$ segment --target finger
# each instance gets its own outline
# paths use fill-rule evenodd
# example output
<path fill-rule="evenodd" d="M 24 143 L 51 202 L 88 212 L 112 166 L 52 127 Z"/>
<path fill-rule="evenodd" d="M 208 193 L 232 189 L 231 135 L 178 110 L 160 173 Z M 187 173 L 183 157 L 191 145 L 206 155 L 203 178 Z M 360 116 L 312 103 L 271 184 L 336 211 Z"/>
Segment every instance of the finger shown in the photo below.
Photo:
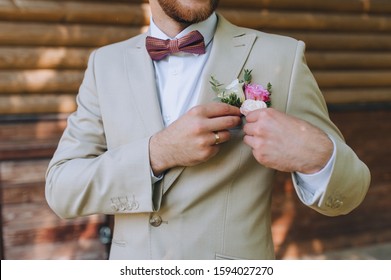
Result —
<path fill-rule="evenodd" d="M 243 126 L 243 130 L 244 134 L 249 136 L 253 136 L 254 134 L 251 123 L 248 123 L 248 122 Z"/>
<path fill-rule="evenodd" d="M 218 145 L 226 142 L 230 140 L 231 136 L 230 132 L 228 131 L 214 131 L 213 134 L 213 140 L 211 142 L 212 145 Z"/>
<path fill-rule="evenodd" d="M 218 132 L 213 132 L 214 134 L 215 140 L 214 138 L 215 142 L 214 140 L 214 145 L 217 145 L 221 143 L 221 139 Z"/>
<path fill-rule="evenodd" d="M 191 109 L 192 113 L 204 116 L 204 117 L 211 118 L 226 116 L 239 116 L 240 118 L 241 114 L 239 108 L 223 103 L 215 102 L 214 102 L 194 107 Z"/>
<path fill-rule="evenodd" d="M 263 109 L 259 109 L 249 112 L 246 117 L 246 121 L 249 123 L 255 122 L 259 120 L 260 119 L 264 119 L 268 117 L 268 115 L 274 113 L 270 110 L 274 110 L 271 108 L 267 108 Z"/>
<path fill-rule="evenodd" d="M 249 135 L 245 135 L 243 139 L 243 142 L 250 147 L 250 148 L 255 149 L 256 141 L 255 137 Z"/>
<path fill-rule="evenodd" d="M 241 123 L 241 118 L 237 116 L 224 116 L 222 117 L 217 117 L 210 119 L 209 119 L 205 122 L 206 128 L 207 130 L 212 131 L 222 131 L 231 129 L 236 127 L 240 125 Z"/>
<path fill-rule="evenodd" d="M 266 124 L 259 120 L 259 121 L 251 123 L 249 123 L 247 122 L 243 127 L 243 131 L 245 135 L 252 136 L 256 136 L 260 137 L 263 135 L 267 128 Z"/>

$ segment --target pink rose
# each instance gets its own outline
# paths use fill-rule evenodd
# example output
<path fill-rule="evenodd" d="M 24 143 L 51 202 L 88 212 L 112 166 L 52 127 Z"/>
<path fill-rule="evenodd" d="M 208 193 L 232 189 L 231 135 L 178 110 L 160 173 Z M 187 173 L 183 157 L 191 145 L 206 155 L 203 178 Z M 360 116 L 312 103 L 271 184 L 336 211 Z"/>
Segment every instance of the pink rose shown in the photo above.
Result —
<path fill-rule="evenodd" d="M 246 99 L 257 100 L 261 101 L 266 102 L 270 101 L 270 92 L 262 86 L 257 84 L 248 84 L 246 85 L 245 86 L 245 91 Z"/>

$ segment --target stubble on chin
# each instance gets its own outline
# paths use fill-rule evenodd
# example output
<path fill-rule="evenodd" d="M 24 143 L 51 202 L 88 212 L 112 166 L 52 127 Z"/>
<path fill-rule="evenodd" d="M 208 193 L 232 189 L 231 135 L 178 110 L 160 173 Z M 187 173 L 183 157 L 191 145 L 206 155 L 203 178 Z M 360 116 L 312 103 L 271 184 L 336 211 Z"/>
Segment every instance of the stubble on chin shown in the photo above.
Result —
<path fill-rule="evenodd" d="M 197 23 L 205 20 L 210 17 L 210 16 L 216 9 L 220 0 L 210 0 L 208 5 L 206 4 L 201 7 L 197 7 L 196 9 L 191 9 L 183 4 L 180 0 L 158 0 L 159 4 L 165 13 L 170 17 L 179 23 L 189 25 Z"/>

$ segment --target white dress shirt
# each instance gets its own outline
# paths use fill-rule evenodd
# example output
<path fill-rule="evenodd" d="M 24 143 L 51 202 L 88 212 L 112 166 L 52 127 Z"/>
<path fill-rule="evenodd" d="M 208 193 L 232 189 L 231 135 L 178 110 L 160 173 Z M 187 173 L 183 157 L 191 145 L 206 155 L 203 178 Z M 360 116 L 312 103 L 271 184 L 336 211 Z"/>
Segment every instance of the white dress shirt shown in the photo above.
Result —
<path fill-rule="evenodd" d="M 182 52 L 170 55 L 159 61 L 154 61 L 155 74 L 161 110 L 164 123 L 166 127 L 197 104 L 201 83 L 199 83 L 204 67 L 209 57 L 210 51 L 212 44 L 213 37 L 217 23 L 217 16 L 214 14 L 205 21 L 190 26 L 177 35 L 175 38 L 180 38 L 192 31 L 197 30 L 204 36 L 206 50 L 206 54 L 202 55 L 198 55 Z M 175 39 L 169 37 L 164 33 L 154 24 L 153 20 L 151 20 L 151 36 L 161 39 Z"/>
<path fill-rule="evenodd" d="M 153 61 L 154 65 L 157 87 L 162 115 L 165 126 L 169 125 L 197 104 L 200 91 L 200 85 L 199 81 L 202 75 L 202 72 L 207 61 L 212 47 L 214 34 L 217 24 L 217 18 L 216 14 L 212 14 L 206 21 L 191 25 L 178 34 L 175 38 L 180 38 L 192 31 L 198 30 L 204 37 L 206 48 L 206 54 L 200 55 L 196 55 L 182 52 L 170 55 L 159 61 Z M 297 183 L 300 187 L 299 192 L 299 196 L 305 204 L 312 204 L 319 201 L 326 188 L 330 178 L 335 159 L 335 143 L 332 157 L 324 168 L 316 174 L 303 174 L 296 172 L 295 177 Z M 150 30 L 151 36 L 161 39 L 172 39 L 159 29 L 151 18 Z M 156 182 L 163 177 L 158 177 L 152 176 L 152 183 Z"/>

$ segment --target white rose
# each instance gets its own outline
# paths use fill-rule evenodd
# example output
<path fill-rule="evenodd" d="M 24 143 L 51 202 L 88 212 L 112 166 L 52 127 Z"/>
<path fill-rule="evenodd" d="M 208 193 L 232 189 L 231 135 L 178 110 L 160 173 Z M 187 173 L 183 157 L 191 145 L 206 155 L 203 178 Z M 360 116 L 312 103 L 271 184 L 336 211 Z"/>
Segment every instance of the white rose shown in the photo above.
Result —
<path fill-rule="evenodd" d="M 230 84 L 226 87 L 224 93 L 225 97 L 226 97 L 233 93 L 236 94 L 236 95 L 240 100 L 242 103 L 245 99 L 245 95 L 243 89 L 243 83 L 240 83 L 238 79 L 236 79 Z"/>
<path fill-rule="evenodd" d="M 254 100 L 246 99 L 242 104 L 240 108 L 240 112 L 245 116 L 250 112 L 255 110 L 267 108 L 267 104 L 263 101 L 258 100 Z"/>

